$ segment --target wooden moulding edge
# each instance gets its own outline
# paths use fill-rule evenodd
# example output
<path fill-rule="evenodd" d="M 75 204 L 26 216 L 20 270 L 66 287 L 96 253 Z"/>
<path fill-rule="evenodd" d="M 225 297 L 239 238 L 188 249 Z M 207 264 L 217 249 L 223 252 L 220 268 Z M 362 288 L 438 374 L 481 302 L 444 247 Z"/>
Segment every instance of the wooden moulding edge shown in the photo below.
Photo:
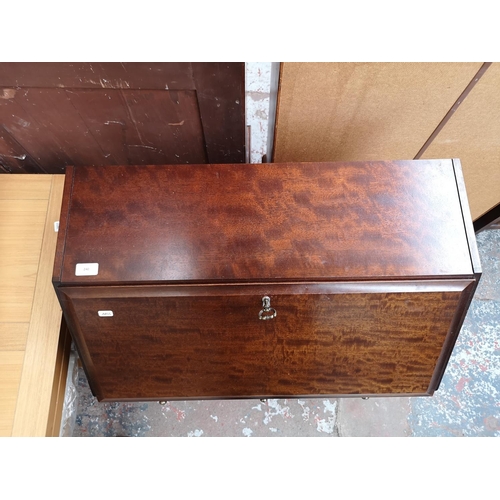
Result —
<path fill-rule="evenodd" d="M 89 351 L 88 351 L 85 340 L 80 328 L 78 328 L 78 321 L 76 321 L 76 313 L 74 309 L 72 301 L 58 288 L 56 291 L 64 313 L 64 318 L 74 343 L 79 357 L 82 361 L 83 368 L 88 380 L 92 393 L 101 401 L 102 393 L 100 385 L 96 382 L 99 378 L 95 376 L 96 370 Z"/>
<path fill-rule="evenodd" d="M 475 276 L 479 281 L 482 271 L 478 249 L 475 234 L 474 226 L 472 221 L 469 203 L 462 169 L 460 160 L 457 158 L 452 159 L 452 160 L 459 198 L 464 226 L 473 270 Z"/>
<path fill-rule="evenodd" d="M 439 357 L 427 392 L 431 395 L 438 389 L 440 385 L 461 329 L 476 289 L 478 284 L 477 279 L 468 285 L 464 290 L 461 295 L 458 306 L 443 345 L 441 353 Z"/>
<path fill-rule="evenodd" d="M 222 296 L 272 294 L 276 295 L 303 294 L 335 294 L 358 293 L 382 293 L 455 292 L 461 292 L 475 281 L 474 276 L 457 279 L 449 279 L 421 281 L 415 280 L 400 281 L 368 282 L 326 282 L 264 283 L 187 284 L 134 284 L 117 284 L 106 286 L 92 284 L 58 287 L 58 292 L 71 299 L 120 297 L 120 298 L 148 296 L 208 296 L 217 295 Z"/>

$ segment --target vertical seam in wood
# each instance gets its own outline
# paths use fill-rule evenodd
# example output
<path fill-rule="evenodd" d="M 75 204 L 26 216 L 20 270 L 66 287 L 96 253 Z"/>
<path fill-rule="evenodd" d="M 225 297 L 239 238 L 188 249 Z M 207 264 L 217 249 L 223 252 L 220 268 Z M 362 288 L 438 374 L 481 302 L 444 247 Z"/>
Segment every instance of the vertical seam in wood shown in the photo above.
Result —
<path fill-rule="evenodd" d="M 205 151 L 207 158 L 206 163 L 211 164 L 245 163 L 245 125 L 245 101 L 246 97 L 245 88 L 245 63 L 228 63 L 241 65 L 241 74 L 243 78 L 242 86 L 238 83 L 226 88 L 235 92 L 239 91 L 236 97 L 243 110 L 243 118 L 241 131 L 239 127 L 240 122 L 234 123 L 229 131 L 225 122 L 230 121 L 235 117 L 236 110 L 226 110 L 222 118 L 227 134 L 224 141 L 233 139 L 230 146 L 239 152 L 242 147 L 241 155 L 237 155 L 235 150 L 224 144 L 229 148 L 227 156 L 222 150 L 222 158 L 220 154 L 221 150 L 215 151 L 214 148 L 220 146 L 220 135 L 211 138 L 211 141 L 207 140 L 206 132 L 210 131 L 219 126 L 219 123 L 214 124 L 213 120 L 209 120 L 211 114 L 204 103 L 214 99 L 214 96 L 205 92 L 205 99 L 199 99 L 200 92 L 207 88 L 206 81 L 200 73 L 202 71 L 199 67 L 207 63 L 192 63 L 196 65 L 193 69 L 193 83 L 195 84 L 196 100 L 200 118 Z M 211 78 L 211 83 L 216 82 L 220 75 L 214 74 Z M 217 63 L 218 67 L 213 71 L 220 72 L 221 63 Z M 223 86 L 216 86 L 212 88 L 220 89 Z M 229 103 L 224 98 L 222 101 Z"/>
<path fill-rule="evenodd" d="M 59 281 L 62 281 L 62 277 L 64 266 L 65 254 L 65 250 L 67 239 L 67 229 L 69 226 L 70 215 L 71 211 L 70 210 L 73 192 L 75 175 L 74 165 L 71 169 L 71 186 L 69 194 L 69 198 L 67 206 L 66 223 L 64 228 L 61 227 L 61 224 L 59 224 L 59 231 L 64 231 L 64 238 L 62 244 L 62 251 L 61 266 L 59 270 Z M 57 251 L 57 241 L 56 243 L 56 253 Z M 64 192 L 64 186 L 63 188 L 63 194 Z"/>
<path fill-rule="evenodd" d="M 419 159 L 428 148 L 456 111 L 486 71 L 491 66 L 492 62 L 485 62 L 477 72 L 450 109 L 445 115 L 441 121 L 415 156 L 414 159 Z"/>
<path fill-rule="evenodd" d="M 205 156 L 205 160 L 207 164 L 211 163 L 209 155 L 208 146 L 205 133 L 205 125 L 203 121 L 201 108 L 198 96 L 198 89 L 194 89 L 195 95 L 196 105 L 198 110 L 198 114 L 200 118 L 200 125 L 203 142 L 203 148 Z"/>
<path fill-rule="evenodd" d="M 205 156 L 205 162 L 210 165 L 211 159 L 209 155 L 209 150 L 205 132 L 205 125 L 202 114 L 202 110 L 200 105 L 200 101 L 198 95 L 198 81 L 193 68 L 193 63 L 189 63 L 189 67 L 195 94 L 196 107 L 197 107 L 200 124 L 201 131 L 203 143 L 203 148 Z"/>
<path fill-rule="evenodd" d="M 277 136 L 278 128 L 278 124 L 280 112 L 280 105 L 281 97 L 282 81 L 284 69 L 283 61 L 279 63 L 278 77 L 276 99 L 275 114 L 274 129 L 273 134 L 274 134 L 271 153 L 271 158 L 267 161 L 274 163 L 275 160 Z"/>

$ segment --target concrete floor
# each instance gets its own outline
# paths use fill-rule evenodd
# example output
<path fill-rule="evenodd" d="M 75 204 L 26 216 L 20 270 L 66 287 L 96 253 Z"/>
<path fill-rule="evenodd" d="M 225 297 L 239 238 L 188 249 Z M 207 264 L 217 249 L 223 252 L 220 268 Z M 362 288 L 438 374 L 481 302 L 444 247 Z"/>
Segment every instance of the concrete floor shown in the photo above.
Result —
<path fill-rule="evenodd" d="M 71 436 L 179 436 L 194 437 L 223 436 L 255 437 L 260 436 L 305 436 L 309 437 L 388 436 L 400 437 L 421 436 L 500 436 L 500 230 L 491 230 L 480 233 L 477 238 L 483 270 L 483 275 L 458 339 L 440 388 L 432 398 L 389 398 L 295 399 L 189 401 L 167 402 L 164 406 L 157 403 L 99 403 L 91 394 L 83 370 L 75 363 L 74 386 L 68 391 L 67 414 L 62 435 Z"/>

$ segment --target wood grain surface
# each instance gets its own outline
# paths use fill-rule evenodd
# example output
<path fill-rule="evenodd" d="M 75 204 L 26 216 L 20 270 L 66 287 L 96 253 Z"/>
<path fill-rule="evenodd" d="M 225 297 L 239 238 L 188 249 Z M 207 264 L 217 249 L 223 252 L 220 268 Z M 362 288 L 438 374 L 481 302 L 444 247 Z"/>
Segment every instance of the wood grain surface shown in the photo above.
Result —
<path fill-rule="evenodd" d="M 14 175 L 0 177 L 0 253 L 2 257 L 0 270 L 0 436 L 45 436 L 50 425 L 52 435 L 58 435 L 61 406 L 52 405 L 53 411 L 49 413 L 53 392 L 53 378 L 57 377 L 64 384 L 59 384 L 59 389 L 64 385 L 65 379 L 64 361 L 68 354 L 58 350 L 59 326 L 61 319 L 61 310 L 51 285 L 50 276 L 55 251 L 56 237 L 53 224 L 59 216 L 64 176 Z"/>
<path fill-rule="evenodd" d="M 160 164 L 213 163 L 241 163 L 245 160 L 244 63 L 0 63 L 0 172 L 21 173 L 62 173 L 68 165 Z"/>
<path fill-rule="evenodd" d="M 32 306 L 48 201 L 51 184 L 51 178 L 32 175 L 23 175 L 24 182 L 19 182 L 19 176 L 1 176 L 5 181 L 0 181 L 0 363 L 0 436 L 11 436 L 19 385 L 22 372 Z"/>
<path fill-rule="evenodd" d="M 215 291 L 197 296 L 195 286 L 191 296 L 162 296 L 160 291 L 148 294 L 139 287 L 128 287 L 129 298 L 99 296 L 103 287 L 90 287 L 93 297 L 86 297 L 83 286 L 74 298 L 72 288 L 62 289 L 66 308 L 70 313 L 80 351 L 95 393 L 101 399 L 134 399 L 248 397 L 279 395 L 395 393 L 426 393 L 439 356 L 456 312 L 461 291 L 447 291 L 447 285 L 442 283 L 440 292 L 396 293 L 316 293 L 312 285 L 309 294 L 284 292 L 262 287 L 261 294 L 220 295 Z M 271 305 L 277 312 L 276 319 L 261 321 L 258 317 L 264 293 L 270 293 Z M 113 317 L 99 317 L 98 310 L 113 310 Z"/>
<path fill-rule="evenodd" d="M 42 436 L 46 434 L 50 410 L 54 376 L 60 377 L 60 373 L 56 373 L 56 367 L 62 311 L 51 282 L 57 236 L 54 230 L 54 222 L 58 220 L 62 200 L 64 181 L 64 176 L 51 176 L 51 189 L 48 206 L 44 220 L 42 246 L 39 252 L 40 257 L 36 275 L 36 286 L 32 302 L 31 313 L 22 373 L 19 386 L 15 416 L 12 431 L 12 436 Z"/>
<path fill-rule="evenodd" d="M 463 168 L 465 183 L 469 198 L 471 212 L 473 221 L 500 203 L 500 143 L 498 139 L 500 132 L 500 98 L 498 94 L 498 90 L 500 83 L 500 63 L 495 62 L 488 69 L 470 93 L 424 153 L 423 158 L 452 157 L 460 158 Z"/>
<path fill-rule="evenodd" d="M 431 395 L 439 384 L 481 272 L 459 163 L 453 160 L 227 165 L 74 167 L 67 170 L 53 281 L 93 392 L 101 400 L 149 400 L 198 398 L 279 397 L 322 395 Z M 278 316 L 266 321 L 258 319 L 267 295 Z M 96 275 L 76 276 L 76 264 L 97 264 Z"/>
<path fill-rule="evenodd" d="M 481 66 L 480 62 L 427 63 L 389 62 L 366 63 L 282 62 L 275 134 L 274 162 L 297 161 L 324 161 L 369 160 L 414 158 Z M 440 155 L 433 158 L 446 158 L 450 155 Z M 452 157 L 460 156 L 454 153 Z"/>
<path fill-rule="evenodd" d="M 452 160 L 419 161 L 241 165 L 140 166 L 99 168 L 74 167 L 67 228 L 60 236 L 58 253 L 65 252 L 61 275 L 54 278 L 64 283 L 183 282 L 374 279 L 469 275 L 473 274 Z M 99 263 L 97 276 L 74 276 L 77 263 Z"/>
<path fill-rule="evenodd" d="M 17 401 L 17 394 L 22 371 L 24 356 L 24 350 L 20 351 L 0 351 L 0 437 L 4 437 L 11 436 L 13 423 Z"/>

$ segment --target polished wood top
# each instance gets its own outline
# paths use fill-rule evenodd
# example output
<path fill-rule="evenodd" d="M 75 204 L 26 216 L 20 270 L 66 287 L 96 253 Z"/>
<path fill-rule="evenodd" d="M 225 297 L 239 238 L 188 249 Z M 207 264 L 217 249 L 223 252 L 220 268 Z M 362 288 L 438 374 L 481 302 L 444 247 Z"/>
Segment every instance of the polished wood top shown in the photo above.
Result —
<path fill-rule="evenodd" d="M 231 282 L 368 280 L 469 276 L 474 275 L 463 217 L 470 218 L 470 213 L 462 213 L 456 178 L 462 172 L 449 160 L 419 160 L 413 161 L 318 163 L 80 167 L 68 168 L 54 276 L 54 281 L 64 284 L 169 282 L 184 283 Z M 77 263 L 99 263 L 98 275 L 75 276 Z"/>

